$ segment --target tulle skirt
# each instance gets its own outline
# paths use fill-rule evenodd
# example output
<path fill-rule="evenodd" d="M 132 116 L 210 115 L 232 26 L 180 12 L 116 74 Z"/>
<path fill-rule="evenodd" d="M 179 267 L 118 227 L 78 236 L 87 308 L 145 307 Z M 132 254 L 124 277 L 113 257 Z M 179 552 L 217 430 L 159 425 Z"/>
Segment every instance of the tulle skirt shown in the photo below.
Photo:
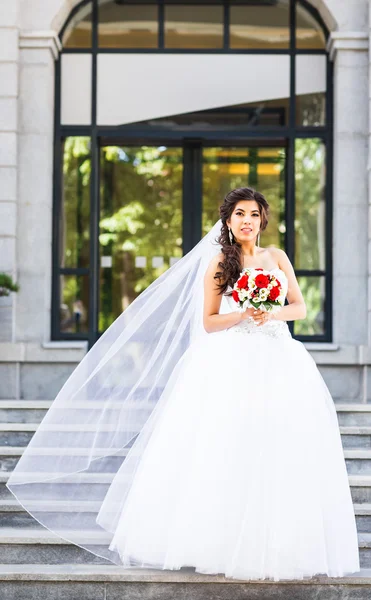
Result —
<path fill-rule="evenodd" d="M 270 335 L 261 331 L 253 333 L 233 328 L 208 335 L 193 343 L 184 354 L 176 376 L 169 382 L 166 402 L 159 413 L 122 510 L 109 548 L 119 552 L 123 565 L 170 569 L 193 566 L 198 573 L 219 574 L 238 579 L 302 579 L 320 574 L 337 577 L 360 570 L 356 523 L 335 407 L 328 389 L 313 359 L 302 343 L 287 335 Z"/>

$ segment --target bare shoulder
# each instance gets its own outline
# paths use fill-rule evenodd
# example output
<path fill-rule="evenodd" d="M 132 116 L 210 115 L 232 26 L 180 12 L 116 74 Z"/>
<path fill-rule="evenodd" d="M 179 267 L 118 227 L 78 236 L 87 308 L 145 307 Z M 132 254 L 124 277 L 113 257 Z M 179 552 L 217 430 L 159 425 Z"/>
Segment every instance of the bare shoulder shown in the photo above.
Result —
<path fill-rule="evenodd" d="M 221 271 L 219 264 L 224 261 L 224 255 L 221 251 L 218 254 L 213 257 L 210 261 L 205 273 L 205 281 L 214 281 L 214 277 L 216 273 Z"/>
<path fill-rule="evenodd" d="M 283 249 L 276 247 L 270 247 L 269 250 L 274 261 L 278 266 L 286 275 L 289 281 L 292 282 L 295 278 L 295 274 L 293 266 L 287 254 Z"/>
<path fill-rule="evenodd" d="M 288 256 L 284 250 L 280 248 L 276 247 L 270 247 L 266 249 L 269 250 L 273 260 L 277 262 L 278 267 L 279 267 L 284 270 L 292 266 Z"/>
<path fill-rule="evenodd" d="M 298 282 L 296 276 L 294 268 L 288 256 L 284 250 L 274 247 L 270 248 L 272 259 L 273 257 L 280 269 L 285 273 L 287 280 L 287 298 L 289 303 L 297 302 L 305 306 L 305 301 Z"/>
<path fill-rule="evenodd" d="M 208 271 L 212 271 L 218 268 L 218 266 L 220 262 L 224 262 L 224 256 L 223 252 L 220 252 L 212 258 L 208 266 Z"/>

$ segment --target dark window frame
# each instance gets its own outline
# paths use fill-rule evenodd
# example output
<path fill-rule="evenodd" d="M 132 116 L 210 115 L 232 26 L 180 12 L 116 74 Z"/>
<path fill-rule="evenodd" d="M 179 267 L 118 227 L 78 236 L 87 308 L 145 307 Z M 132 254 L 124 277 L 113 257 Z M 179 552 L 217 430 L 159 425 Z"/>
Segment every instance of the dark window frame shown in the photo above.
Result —
<path fill-rule="evenodd" d="M 192 152 L 199 155 L 200 145 L 248 145 L 252 137 L 263 139 L 285 138 L 287 142 L 286 185 L 286 217 L 285 249 L 294 267 L 295 247 L 294 219 L 295 215 L 295 139 L 300 138 L 321 138 L 326 146 L 326 167 L 325 198 L 326 212 L 325 235 L 326 258 L 324 270 L 311 270 L 295 269 L 296 276 L 325 276 L 325 333 L 320 335 L 295 335 L 295 340 L 315 342 L 331 342 L 333 331 L 332 298 L 332 247 L 333 183 L 333 65 L 326 50 L 296 48 L 296 5 L 300 4 L 311 13 L 323 30 L 327 40 L 329 33 L 318 12 L 305 0 L 290 0 L 290 47 L 286 49 L 252 50 L 236 50 L 228 48 L 229 0 L 220 0 L 224 7 L 224 48 L 218 50 L 158 49 L 98 49 L 98 20 L 99 0 L 83 0 L 73 9 L 59 34 L 60 39 L 71 20 L 83 6 L 92 2 L 92 48 L 63 48 L 62 53 L 88 53 L 92 55 L 92 95 L 91 126 L 67 126 L 61 124 L 61 62 L 59 57 L 55 64 L 54 175 L 53 203 L 52 286 L 51 335 L 53 340 L 88 340 L 91 347 L 98 337 L 99 272 L 98 255 L 99 213 L 99 156 L 101 141 L 105 138 L 123 138 L 129 144 L 160 142 L 168 145 L 183 144 L 185 173 L 191 173 L 190 182 L 184 183 L 184 194 L 195 203 L 192 213 L 200 218 L 200 183 Z M 138 125 L 115 127 L 97 126 L 97 57 L 99 53 L 139 53 L 199 53 L 288 54 L 290 58 L 290 113 L 288 126 L 271 128 L 263 127 L 246 129 L 242 135 L 224 137 L 218 132 L 195 132 L 195 138 L 180 133 L 172 132 L 163 137 L 165 133 L 158 131 L 149 131 Z M 59 266 L 59 218 L 62 195 L 62 164 L 61 139 L 72 135 L 79 136 L 89 136 L 91 140 L 90 225 L 90 266 L 84 273 L 89 276 L 90 293 L 89 316 L 89 335 L 62 333 L 59 328 L 60 286 L 60 275 L 67 271 Z M 327 72 L 326 121 L 324 126 L 306 127 L 296 125 L 296 86 L 295 57 L 301 54 L 318 54 L 326 56 Z M 202 225 L 184 215 L 183 231 L 184 235 L 183 252 L 189 251 L 198 240 Z M 164 14 L 163 8 L 164 0 L 158 0 L 159 18 L 163 20 Z M 69 269 L 68 273 L 77 275 L 81 269 Z M 160 29 L 160 40 L 163 46 L 163 25 Z M 292 334 L 294 322 L 288 322 Z"/>

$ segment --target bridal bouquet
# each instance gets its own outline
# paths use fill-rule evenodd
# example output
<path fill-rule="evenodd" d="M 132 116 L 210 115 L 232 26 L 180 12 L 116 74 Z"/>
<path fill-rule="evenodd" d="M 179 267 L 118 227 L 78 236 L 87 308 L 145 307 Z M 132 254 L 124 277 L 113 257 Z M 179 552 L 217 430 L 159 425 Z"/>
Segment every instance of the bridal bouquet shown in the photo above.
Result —
<path fill-rule="evenodd" d="M 243 312 L 248 307 L 252 307 L 271 312 L 277 312 L 284 304 L 285 299 L 281 283 L 277 277 L 271 273 L 260 268 L 253 269 L 251 268 L 244 268 L 240 274 L 239 278 L 234 285 L 231 295 L 238 305 L 238 311 Z"/>

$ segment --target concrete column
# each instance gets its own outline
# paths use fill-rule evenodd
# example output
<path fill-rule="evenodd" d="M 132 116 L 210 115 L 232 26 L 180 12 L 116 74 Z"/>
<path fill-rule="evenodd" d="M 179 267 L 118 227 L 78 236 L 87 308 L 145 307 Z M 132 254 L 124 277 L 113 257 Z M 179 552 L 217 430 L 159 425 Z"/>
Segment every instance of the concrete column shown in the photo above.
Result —
<path fill-rule="evenodd" d="M 368 320 L 367 283 L 369 264 L 367 255 L 368 243 L 368 233 L 366 224 L 368 220 L 368 185 L 367 176 L 369 124 L 368 108 L 369 80 L 368 35 L 364 32 L 332 32 L 329 42 L 330 55 L 334 62 L 334 140 L 333 241 L 333 304 L 334 342 L 348 344 L 368 344 L 370 339 Z"/>
<path fill-rule="evenodd" d="M 19 269 L 19 281 L 21 288 L 18 297 L 16 320 L 16 341 L 42 341 L 50 340 L 51 270 L 53 175 L 54 89 L 54 62 L 58 55 L 60 43 L 54 31 L 22 31 L 20 35 L 19 110 L 19 138 L 18 161 L 19 166 L 18 191 L 18 231 L 17 258 Z"/>
<path fill-rule="evenodd" d="M 368 75 L 368 80 L 369 84 L 368 89 L 368 107 L 369 111 L 368 130 L 368 221 L 367 219 L 368 227 L 368 345 L 371 346 L 371 192 L 371 118 L 371 58 L 369 54 Z M 368 32 L 369 42 L 369 50 L 371 47 L 371 0 L 369 0 L 369 28 Z M 369 383 L 369 395 L 371 398 L 371 380 Z"/>
<path fill-rule="evenodd" d="M 16 250 L 16 211 L 17 189 L 17 116 L 18 84 L 18 37 L 17 20 L 18 4 L 17 0 L 2 0 L 0 7 L 0 272 L 4 272 L 17 279 Z M 12 294 L 8 297 L 0 298 L 0 342 L 14 341 L 15 308 L 16 296 Z"/>

